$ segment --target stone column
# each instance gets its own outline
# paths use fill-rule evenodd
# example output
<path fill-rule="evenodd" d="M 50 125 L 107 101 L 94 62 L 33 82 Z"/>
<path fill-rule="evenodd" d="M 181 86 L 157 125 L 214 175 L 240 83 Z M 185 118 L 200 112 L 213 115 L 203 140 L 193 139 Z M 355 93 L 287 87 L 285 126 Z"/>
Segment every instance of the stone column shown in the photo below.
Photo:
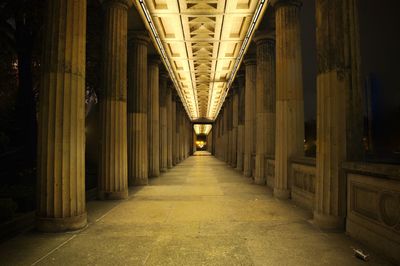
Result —
<path fill-rule="evenodd" d="M 184 127 L 184 109 L 181 102 L 179 109 L 179 147 L 179 160 L 181 163 L 184 159 L 184 140 L 185 136 Z"/>
<path fill-rule="evenodd" d="M 100 199 L 123 199 L 128 197 L 128 164 L 127 141 L 127 12 L 130 2 L 119 0 L 110 0 L 104 2 L 105 12 L 105 19 L 103 66 L 103 94 L 100 100 L 100 122 L 101 126 L 99 176 L 98 195 Z"/>
<path fill-rule="evenodd" d="M 170 84 L 167 84 L 167 92 L 166 96 L 167 106 L 167 168 L 170 169 L 173 167 L 173 154 L 172 150 L 173 146 L 173 120 L 172 107 L 173 109 L 172 102 L 172 91 L 174 88 L 172 83 L 168 83 Z"/>
<path fill-rule="evenodd" d="M 275 181 L 274 194 L 277 198 L 286 199 L 290 197 L 289 173 L 289 160 L 294 156 L 302 156 L 304 153 L 304 111 L 302 69 L 301 41 L 300 36 L 300 19 L 301 1 L 297 0 L 279 0 L 275 2 L 276 22 L 276 133 L 275 166 Z"/>
<path fill-rule="evenodd" d="M 238 90 L 238 127 L 237 148 L 237 164 L 236 168 L 240 171 L 243 171 L 243 167 L 244 145 L 244 138 L 245 106 L 245 82 L 244 75 L 243 71 L 241 71 L 236 75 Z"/>
<path fill-rule="evenodd" d="M 148 87 L 149 95 L 148 102 L 149 106 L 148 111 L 148 126 L 149 158 L 149 177 L 155 177 L 159 176 L 160 172 L 160 130 L 159 89 L 159 67 L 160 61 L 157 56 L 153 56 L 149 58 L 148 73 Z"/>
<path fill-rule="evenodd" d="M 237 146 L 238 126 L 238 103 L 239 105 L 238 93 L 237 82 L 235 82 L 233 87 L 232 88 L 232 93 L 233 97 L 232 102 L 232 132 L 231 153 L 231 166 L 235 168 L 236 168 L 237 164 Z"/>
<path fill-rule="evenodd" d="M 252 173 L 252 167 L 251 163 L 252 155 L 255 151 L 255 100 L 256 78 L 256 74 L 257 70 L 256 61 L 255 57 L 249 56 L 244 60 L 245 68 L 245 112 L 244 135 L 244 156 L 243 160 L 244 174 L 247 177 L 251 177 Z"/>
<path fill-rule="evenodd" d="M 329 0 L 316 0 L 316 7 L 318 68 L 317 85 L 317 148 L 316 197 L 314 215 L 314 222 L 323 229 L 344 229 L 346 210 L 346 178 L 341 166 L 347 159 L 360 161 L 363 147 L 361 142 L 362 138 L 362 128 L 363 114 L 362 109 L 355 112 L 355 108 L 362 108 L 363 103 L 362 96 L 362 87 L 359 80 L 359 48 L 357 14 L 355 0 L 341 0 L 337 1 Z M 355 139 L 351 137 L 359 136 Z"/>
<path fill-rule="evenodd" d="M 214 127 L 210 132 L 207 137 L 207 151 L 211 153 L 213 153 L 213 141 L 214 131 Z"/>
<path fill-rule="evenodd" d="M 230 92 L 227 104 L 227 161 L 228 165 L 231 165 L 232 159 L 232 128 L 233 130 L 232 121 L 232 93 Z"/>
<path fill-rule="evenodd" d="M 175 159 L 176 157 L 176 162 L 177 164 L 180 163 L 180 125 L 180 103 L 179 96 L 176 96 L 176 132 L 175 136 L 176 150 Z"/>
<path fill-rule="evenodd" d="M 177 114 L 177 110 L 176 97 L 174 92 L 172 95 L 172 111 L 171 109 L 172 117 L 172 153 L 173 165 L 174 167 L 177 163 L 177 125 L 176 120 Z"/>
<path fill-rule="evenodd" d="M 147 47 L 150 40 L 146 33 L 134 33 L 129 39 L 128 92 L 128 182 L 130 186 L 141 185 L 148 185 L 148 142 L 147 138 L 148 134 L 147 121 L 148 98 L 147 61 Z"/>
<path fill-rule="evenodd" d="M 37 163 L 38 185 L 37 228 L 42 231 L 55 232 L 80 229 L 85 226 L 87 222 L 85 198 L 85 68 L 86 38 L 86 1 L 50 0 L 47 5 L 46 14 L 48 14 L 45 24 L 43 50 L 44 52 L 39 106 L 38 139 L 38 154 Z"/>
<path fill-rule="evenodd" d="M 256 150 L 255 173 L 255 184 L 266 184 L 266 174 L 265 155 L 275 155 L 275 97 L 276 92 L 275 83 L 275 41 L 271 35 L 261 34 L 257 34 L 255 40 L 257 47 L 257 73 L 256 96 Z"/>
<path fill-rule="evenodd" d="M 160 86 L 159 102 L 160 110 L 159 109 L 160 124 L 160 172 L 167 172 L 167 160 L 168 154 L 167 156 L 168 129 L 167 124 L 168 126 L 167 103 L 168 99 L 167 98 L 167 90 L 170 90 L 167 88 L 168 76 L 168 72 L 162 71 L 160 75 Z"/>

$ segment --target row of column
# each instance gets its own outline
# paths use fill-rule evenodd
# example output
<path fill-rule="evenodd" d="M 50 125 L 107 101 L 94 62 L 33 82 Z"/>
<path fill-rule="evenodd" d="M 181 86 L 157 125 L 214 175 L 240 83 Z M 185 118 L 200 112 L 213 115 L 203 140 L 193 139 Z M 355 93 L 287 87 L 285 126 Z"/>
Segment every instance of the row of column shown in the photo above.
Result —
<path fill-rule="evenodd" d="M 100 126 L 98 184 L 98 199 L 124 199 L 128 197 L 128 186 L 147 185 L 149 177 L 156 176 L 177 164 L 189 156 L 191 142 L 191 123 L 178 97 L 174 94 L 175 90 L 166 73 L 160 73 L 160 61 L 157 56 L 148 58 L 149 37 L 142 33 L 128 33 L 127 23 L 128 9 L 131 5 L 131 0 L 108 0 L 103 2 L 105 13 L 103 61 L 103 81 L 100 95 Z M 87 224 L 85 196 L 85 82 L 86 26 L 86 1 L 50 0 L 47 6 L 47 18 L 45 25 L 43 68 L 39 105 L 38 172 L 38 189 L 37 228 L 43 231 L 59 231 L 79 229 Z"/>
<path fill-rule="evenodd" d="M 236 81 L 231 89 L 231 95 L 227 98 L 215 123 L 215 155 L 240 171 L 247 177 L 252 176 L 257 184 L 266 184 L 266 157 L 275 157 L 275 182 L 273 190 L 274 196 L 281 199 L 288 199 L 291 195 L 290 161 L 293 157 L 304 156 L 304 110 L 300 24 L 301 0 L 276 0 L 272 2 L 275 10 L 275 27 L 275 31 L 256 33 L 254 39 L 256 46 L 256 55 L 246 55 L 243 68 L 237 75 Z M 316 0 L 317 42 L 318 66 L 317 81 L 317 151 L 316 198 L 314 212 L 314 220 L 321 228 L 343 228 L 346 209 L 346 186 L 345 177 L 340 165 L 346 160 L 362 160 L 362 96 L 359 78 L 359 51 L 356 0 Z"/>

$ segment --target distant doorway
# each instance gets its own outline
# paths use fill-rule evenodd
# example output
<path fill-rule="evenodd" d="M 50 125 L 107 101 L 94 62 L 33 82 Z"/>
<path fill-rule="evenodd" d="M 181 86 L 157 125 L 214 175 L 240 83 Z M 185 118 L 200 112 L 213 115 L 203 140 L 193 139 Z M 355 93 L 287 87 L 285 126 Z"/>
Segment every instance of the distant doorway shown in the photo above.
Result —
<path fill-rule="evenodd" d="M 206 155 L 206 154 L 210 155 L 212 151 L 212 124 L 194 124 L 193 127 L 194 132 L 193 145 L 194 155 Z M 195 153 L 197 152 L 203 152 L 201 153 Z"/>

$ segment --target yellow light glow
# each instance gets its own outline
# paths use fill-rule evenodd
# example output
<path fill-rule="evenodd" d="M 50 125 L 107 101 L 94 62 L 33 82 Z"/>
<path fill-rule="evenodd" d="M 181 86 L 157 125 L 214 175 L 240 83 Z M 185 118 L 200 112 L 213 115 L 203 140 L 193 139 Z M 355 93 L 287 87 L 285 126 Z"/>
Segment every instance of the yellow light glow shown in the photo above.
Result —
<path fill-rule="evenodd" d="M 210 132 L 212 128 L 212 125 L 210 124 L 195 124 L 193 127 L 196 134 L 196 135 L 205 134 L 203 135 L 208 135 Z"/>
<path fill-rule="evenodd" d="M 212 0 L 193 1 L 173 0 L 135 0 L 136 5 L 143 18 L 147 22 L 147 26 L 168 70 L 186 110 L 191 119 L 206 118 L 214 121 L 218 114 L 227 94 L 259 20 L 265 10 L 267 0 L 253 0 L 244 5 L 232 0 L 222 0 L 218 1 Z"/>

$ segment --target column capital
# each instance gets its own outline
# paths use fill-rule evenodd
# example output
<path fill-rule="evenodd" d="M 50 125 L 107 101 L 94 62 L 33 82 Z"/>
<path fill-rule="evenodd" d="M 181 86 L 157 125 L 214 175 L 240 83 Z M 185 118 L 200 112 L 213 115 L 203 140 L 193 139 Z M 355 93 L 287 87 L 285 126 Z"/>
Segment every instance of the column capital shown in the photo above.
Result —
<path fill-rule="evenodd" d="M 236 74 L 235 79 L 235 80 L 239 80 L 237 79 L 244 77 L 245 73 L 245 71 L 243 67 L 240 67 Z"/>
<path fill-rule="evenodd" d="M 161 67 L 160 70 L 160 77 L 164 78 L 168 80 L 169 80 L 169 72 L 163 67 Z"/>
<path fill-rule="evenodd" d="M 157 55 L 149 55 L 148 58 L 148 63 L 151 64 L 156 65 L 160 65 L 162 61 L 161 60 L 159 56 Z"/>
<path fill-rule="evenodd" d="M 258 45 L 260 45 L 267 42 L 275 42 L 275 32 L 266 32 L 256 31 L 253 37 L 253 41 Z"/>
<path fill-rule="evenodd" d="M 142 44 L 147 46 L 150 42 L 150 37 L 149 37 L 147 32 L 145 31 L 139 31 L 132 30 L 128 31 L 128 45 L 132 45 L 134 43 L 142 43 Z"/>
<path fill-rule="evenodd" d="M 303 1 L 301 0 L 272 0 L 271 3 L 272 6 L 276 8 L 278 8 L 284 6 L 294 6 L 301 7 Z"/>
<path fill-rule="evenodd" d="M 120 5 L 127 9 L 131 7 L 133 3 L 132 4 L 132 0 L 104 0 L 103 2 L 103 6 L 106 7 L 112 5 Z"/>
<path fill-rule="evenodd" d="M 257 63 L 256 56 L 253 54 L 250 54 L 246 55 L 243 62 L 244 62 L 245 66 L 252 65 L 256 65 Z"/>

